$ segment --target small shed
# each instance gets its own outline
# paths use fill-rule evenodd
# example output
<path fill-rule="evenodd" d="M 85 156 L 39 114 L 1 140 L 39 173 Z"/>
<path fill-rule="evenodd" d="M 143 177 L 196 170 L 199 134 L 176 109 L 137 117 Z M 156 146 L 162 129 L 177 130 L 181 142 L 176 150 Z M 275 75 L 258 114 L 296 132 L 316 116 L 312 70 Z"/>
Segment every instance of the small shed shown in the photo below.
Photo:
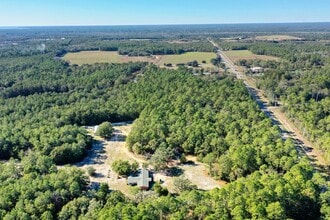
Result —
<path fill-rule="evenodd" d="M 251 69 L 252 73 L 260 73 L 264 71 L 265 70 L 261 67 L 252 67 Z"/>
<path fill-rule="evenodd" d="M 93 129 L 94 135 L 96 133 L 99 127 L 97 124 L 96 127 L 95 125 Z"/>
<path fill-rule="evenodd" d="M 150 176 L 150 172 L 146 169 L 143 168 L 140 172 L 138 176 L 129 176 L 127 180 L 127 184 L 132 185 L 136 185 L 142 189 L 144 190 L 148 190 L 152 181 L 152 177 Z"/>

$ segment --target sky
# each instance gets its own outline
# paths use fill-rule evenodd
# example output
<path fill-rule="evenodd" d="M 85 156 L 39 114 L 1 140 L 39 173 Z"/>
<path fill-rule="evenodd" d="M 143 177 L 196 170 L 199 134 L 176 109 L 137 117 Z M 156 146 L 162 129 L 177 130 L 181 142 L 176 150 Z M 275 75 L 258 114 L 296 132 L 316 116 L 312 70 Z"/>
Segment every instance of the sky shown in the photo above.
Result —
<path fill-rule="evenodd" d="M 0 0 L 0 26 L 51 26 L 74 25 L 137 25 L 160 24 L 216 24 L 239 23 L 276 23 L 299 22 L 330 22 L 330 0 L 220 0 Z"/>

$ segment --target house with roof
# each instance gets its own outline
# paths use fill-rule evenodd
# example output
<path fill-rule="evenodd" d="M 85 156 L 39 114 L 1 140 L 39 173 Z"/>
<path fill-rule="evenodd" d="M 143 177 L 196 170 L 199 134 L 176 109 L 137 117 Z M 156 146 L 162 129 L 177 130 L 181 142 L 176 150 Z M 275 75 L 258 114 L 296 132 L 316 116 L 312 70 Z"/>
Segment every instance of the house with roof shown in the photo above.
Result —
<path fill-rule="evenodd" d="M 140 172 L 138 176 L 129 176 L 127 180 L 127 184 L 130 185 L 137 185 L 140 189 L 144 190 L 148 190 L 152 182 L 152 178 L 149 171 L 147 169 L 143 168 Z"/>

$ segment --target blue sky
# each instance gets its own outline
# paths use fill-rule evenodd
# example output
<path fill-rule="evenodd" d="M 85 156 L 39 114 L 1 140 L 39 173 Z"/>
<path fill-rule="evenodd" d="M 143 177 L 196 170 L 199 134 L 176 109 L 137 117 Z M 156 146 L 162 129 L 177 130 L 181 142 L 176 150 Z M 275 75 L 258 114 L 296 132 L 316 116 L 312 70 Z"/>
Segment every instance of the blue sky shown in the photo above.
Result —
<path fill-rule="evenodd" d="M 330 22 L 330 0 L 221 0 L 0 0 L 0 26 L 30 26 L 65 25 L 118 25 L 163 24 L 207 24 L 238 23 L 260 23 L 293 22 Z"/>

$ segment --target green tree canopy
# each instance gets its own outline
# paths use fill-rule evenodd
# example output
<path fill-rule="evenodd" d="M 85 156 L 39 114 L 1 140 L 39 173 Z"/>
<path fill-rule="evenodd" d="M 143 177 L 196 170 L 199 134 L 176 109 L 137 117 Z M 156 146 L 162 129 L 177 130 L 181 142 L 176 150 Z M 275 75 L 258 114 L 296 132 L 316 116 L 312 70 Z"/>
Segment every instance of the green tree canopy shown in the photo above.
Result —
<path fill-rule="evenodd" d="M 109 122 L 105 122 L 101 123 L 97 129 L 96 133 L 95 134 L 99 136 L 104 138 L 108 138 L 112 136 L 114 129 L 111 123 Z"/>
<path fill-rule="evenodd" d="M 130 163 L 129 161 L 125 160 L 117 160 L 113 162 L 112 167 L 113 170 L 120 175 L 124 175 L 126 176 L 132 173 L 132 172 L 136 172 L 138 168 L 138 163 L 136 162 Z"/>

